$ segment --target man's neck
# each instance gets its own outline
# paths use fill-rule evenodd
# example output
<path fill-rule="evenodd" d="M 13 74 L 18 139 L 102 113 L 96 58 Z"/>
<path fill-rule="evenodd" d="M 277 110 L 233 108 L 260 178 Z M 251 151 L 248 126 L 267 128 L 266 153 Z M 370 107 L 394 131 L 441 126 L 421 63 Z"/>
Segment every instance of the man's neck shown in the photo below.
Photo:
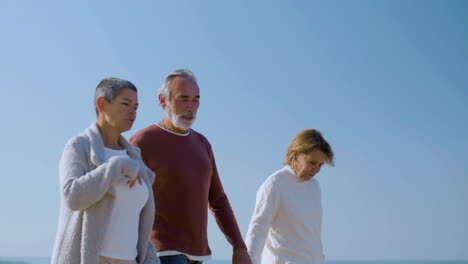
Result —
<path fill-rule="evenodd" d="M 167 130 L 171 131 L 178 134 L 187 134 L 188 132 L 188 130 L 186 130 L 180 129 L 174 126 L 171 121 L 166 118 L 164 118 L 161 122 L 162 127 Z"/>

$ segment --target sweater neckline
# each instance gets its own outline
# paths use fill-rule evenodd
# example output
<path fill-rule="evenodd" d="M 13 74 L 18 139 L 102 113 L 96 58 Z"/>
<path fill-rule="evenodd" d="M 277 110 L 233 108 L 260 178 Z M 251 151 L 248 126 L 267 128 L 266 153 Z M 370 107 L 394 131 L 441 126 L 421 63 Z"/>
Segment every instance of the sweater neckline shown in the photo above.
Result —
<path fill-rule="evenodd" d="M 158 123 L 155 123 L 155 125 L 164 130 L 175 135 L 180 136 L 188 136 L 190 133 L 191 129 L 188 129 L 187 133 L 181 134 L 183 133 L 177 133 L 173 131 L 169 130 L 162 126 Z"/>
<path fill-rule="evenodd" d="M 292 169 L 290 165 L 287 165 L 284 167 L 287 172 L 289 172 L 294 179 L 295 182 L 300 183 L 308 183 L 312 182 L 317 179 L 315 179 L 313 178 L 307 181 L 301 180 L 294 170 Z"/>

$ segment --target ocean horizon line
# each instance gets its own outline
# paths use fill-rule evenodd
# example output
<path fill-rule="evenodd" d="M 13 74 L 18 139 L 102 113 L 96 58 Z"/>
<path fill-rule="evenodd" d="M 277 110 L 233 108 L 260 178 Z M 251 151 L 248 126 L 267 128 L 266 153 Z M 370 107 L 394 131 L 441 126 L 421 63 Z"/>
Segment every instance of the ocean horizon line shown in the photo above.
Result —
<path fill-rule="evenodd" d="M 330 259 L 325 262 L 331 264 L 358 264 L 362 263 L 369 264 L 468 264 L 468 259 L 359 259 L 361 260 L 355 259 Z M 0 264 L 46 264 L 50 263 L 50 257 L 24 256 L 0 256 Z M 230 263 L 231 260 L 227 259 L 212 259 L 203 263 L 212 264 L 225 264 Z"/>

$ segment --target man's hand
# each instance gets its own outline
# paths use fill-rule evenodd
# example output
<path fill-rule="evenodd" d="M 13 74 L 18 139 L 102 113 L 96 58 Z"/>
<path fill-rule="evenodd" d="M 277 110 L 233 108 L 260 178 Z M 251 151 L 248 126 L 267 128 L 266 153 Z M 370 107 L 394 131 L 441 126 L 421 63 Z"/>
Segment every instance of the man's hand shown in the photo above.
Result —
<path fill-rule="evenodd" d="M 232 259 L 232 263 L 235 264 L 252 264 L 250 257 L 248 254 L 246 249 L 244 248 L 238 248 L 234 250 Z"/>

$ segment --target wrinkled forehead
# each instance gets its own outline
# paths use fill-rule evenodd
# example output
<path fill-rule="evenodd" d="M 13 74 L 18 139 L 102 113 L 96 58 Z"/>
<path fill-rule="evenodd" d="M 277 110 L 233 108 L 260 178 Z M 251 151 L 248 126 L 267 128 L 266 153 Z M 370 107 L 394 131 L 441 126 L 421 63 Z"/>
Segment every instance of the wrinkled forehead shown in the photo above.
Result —
<path fill-rule="evenodd" d="M 198 96 L 199 94 L 199 88 L 197 84 L 197 83 L 190 79 L 185 77 L 177 76 L 172 79 L 171 82 L 170 88 L 172 95 L 180 95 L 182 94 L 188 96 Z"/>

